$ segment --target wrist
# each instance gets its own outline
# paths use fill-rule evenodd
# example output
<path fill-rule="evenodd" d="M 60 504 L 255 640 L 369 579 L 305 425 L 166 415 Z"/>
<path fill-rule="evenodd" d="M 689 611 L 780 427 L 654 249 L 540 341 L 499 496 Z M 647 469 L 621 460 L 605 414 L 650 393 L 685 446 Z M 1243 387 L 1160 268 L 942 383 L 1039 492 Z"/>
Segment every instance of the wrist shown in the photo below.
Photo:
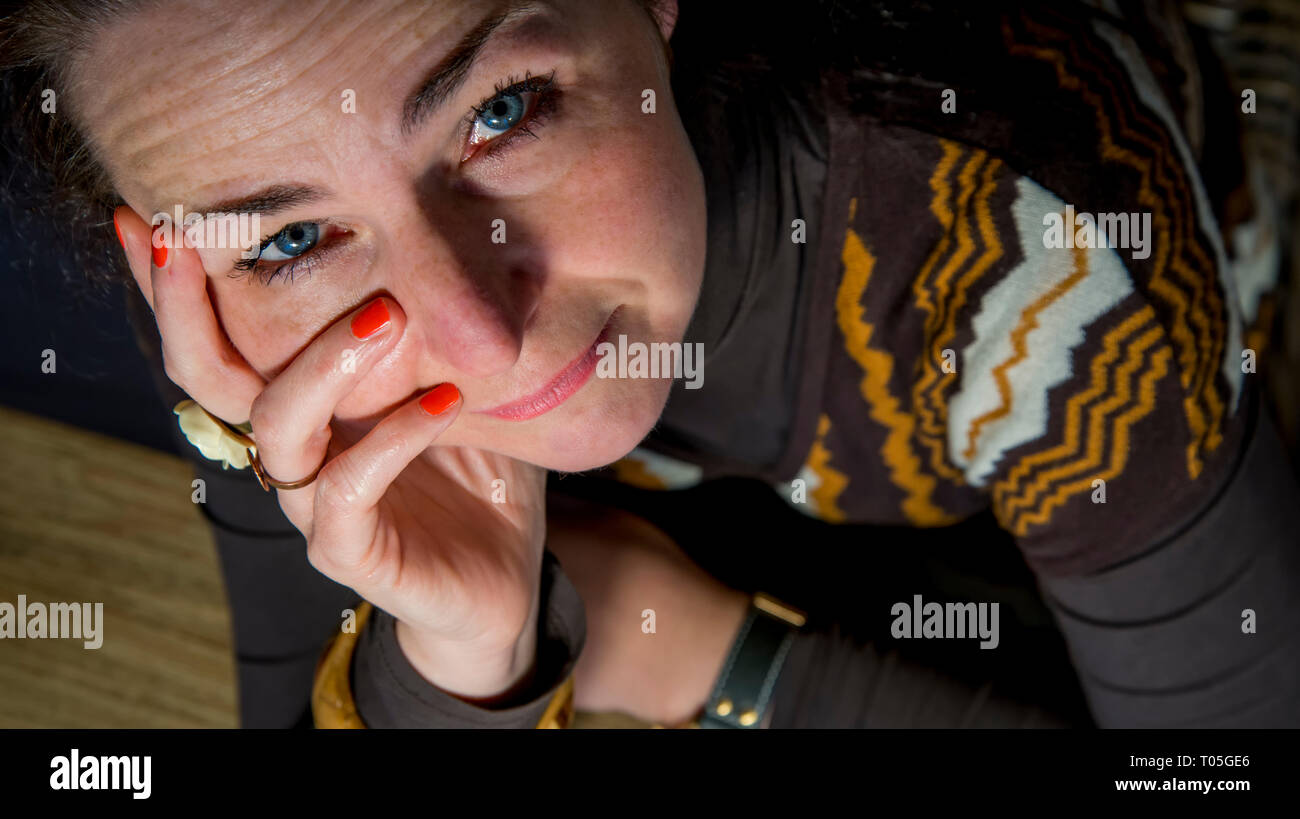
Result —
<path fill-rule="evenodd" d="M 719 585 L 709 589 L 707 598 L 700 601 L 696 622 L 691 639 L 681 647 L 682 661 L 671 686 L 660 691 L 652 721 L 670 725 L 683 723 L 695 717 L 705 704 L 722 668 L 729 650 L 749 609 L 750 595 Z"/>
<path fill-rule="evenodd" d="M 395 629 L 397 642 L 408 662 L 428 682 L 443 691 L 462 700 L 485 706 L 506 703 L 529 688 L 535 672 L 537 644 L 537 607 L 513 644 L 458 641 L 419 631 L 398 619 Z"/>

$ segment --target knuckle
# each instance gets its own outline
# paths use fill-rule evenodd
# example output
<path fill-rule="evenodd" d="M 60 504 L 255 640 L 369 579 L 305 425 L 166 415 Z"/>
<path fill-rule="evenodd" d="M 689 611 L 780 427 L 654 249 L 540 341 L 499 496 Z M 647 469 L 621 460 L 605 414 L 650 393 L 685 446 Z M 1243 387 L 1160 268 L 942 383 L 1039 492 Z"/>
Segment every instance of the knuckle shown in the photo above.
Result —
<path fill-rule="evenodd" d="M 306 439 L 305 445 L 308 449 L 313 451 L 318 449 L 324 452 L 328 452 L 328 447 L 333 435 L 332 428 L 327 424 L 313 431 Z"/>
<path fill-rule="evenodd" d="M 275 449 L 278 442 L 277 428 L 270 407 L 270 398 L 267 390 L 263 390 L 253 401 L 249 410 L 249 423 L 256 434 L 259 447 L 270 449 Z"/>
<path fill-rule="evenodd" d="M 164 373 L 170 381 L 188 392 L 188 368 L 183 365 L 181 361 L 164 349 L 163 354 L 163 365 Z"/>
<path fill-rule="evenodd" d="M 307 560 L 312 567 L 326 576 L 339 581 L 345 574 L 333 558 L 331 552 L 323 543 L 321 538 L 313 538 L 308 541 L 307 550 Z"/>
<path fill-rule="evenodd" d="M 232 344 L 226 343 L 217 345 L 216 356 L 216 364 L 218 368 L 224 372 L 234 373 L 239 371 L 245 364 L 245 359 Z"/>
<path fill-rule="evenodd" d="M 359 581 L 375 582 L 381 562 L 381 553 L 375 543 L 359 546 L 338 542 L 337 538 L 320 536 L 307 540 L 307 561 L 321 573 L 344 585 L 356 585 Z M 318 509 L 317 522 L 329 518 L 330 512 L 321 513 Z M 318 531 L 334 528 L 326 525 L 317 527 Z"/>
<path fill-rule="evenodd" d="M 322 469 L 317 479 L 318 486 L 316 496 L 317 504 L 336 514 L 342 515 L 355 508 L 363 497 L 364 482 L 358 471 L 352 466 L 347 458 L 337 458 Z"/>
<path fill-rule="evenodd" d="M 212 377 L 215 383 L 229 386 L 240 384 L 240 371 L 238 367 L 230 365 L 224 361 L 220 361 L 207 369 L 213 374 Z"/>

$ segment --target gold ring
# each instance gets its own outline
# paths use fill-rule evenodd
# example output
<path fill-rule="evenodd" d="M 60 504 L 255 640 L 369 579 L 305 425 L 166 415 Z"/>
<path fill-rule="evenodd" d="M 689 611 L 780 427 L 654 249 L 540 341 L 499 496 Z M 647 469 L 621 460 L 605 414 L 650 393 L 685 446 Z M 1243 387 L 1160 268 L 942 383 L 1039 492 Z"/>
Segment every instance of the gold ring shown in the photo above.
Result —
<path fill-rule="evenodd" d="M 269 492 L 271 487 L 283 490 L 290 490 L 302 488 L 315 481 L 324 465 L 325 458 L 309 476 L 298 481 L 290 482 L 281 482 L 271 477 L 266 471 L 254 447 L 249 450 L 249 461 L 258 480 L 264 490 Z"/>
<path fill-rule="evenodd" d="M 269 492 L 271 488 L 290 490 L 304 487 L 315 481 L 324 464 L 326 459 L 308 477 L 292 482 L 281 482 L 269 476 L 260 460 L 255 441 L 248 435 L 253 430 L 245 424 L 241 427 L 232 425 L 215 416 L 193 400 L 186 400 L 177 404 L 173 411 L 178 416 L 180 429 L 190 443 L 209 459 L 222 462 L 224 468 L 242 469 L 251 465 L 261 487 Z"/>

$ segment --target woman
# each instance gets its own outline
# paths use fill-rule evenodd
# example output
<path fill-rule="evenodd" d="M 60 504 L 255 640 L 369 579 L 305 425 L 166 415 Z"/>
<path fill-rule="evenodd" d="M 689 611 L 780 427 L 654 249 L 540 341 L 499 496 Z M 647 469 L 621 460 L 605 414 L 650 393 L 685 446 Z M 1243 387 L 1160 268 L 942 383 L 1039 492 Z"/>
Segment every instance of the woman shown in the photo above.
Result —
<path fill-rule="evenodd" d="M 1034 723 L 1032 710 L 923 676 L 860 676 L 881 657 L 828 631 L 793 636 L 798 614 L 758 615 L 746 596 L 695 570 L 659 531 L 623 514 L 559 513 L 546 499 L 546 469 L 569 474 L 614 464 L 624 478 L 670 490 L 731 473 L 764 479 L 801 510 L 825 521 L 941 528 L 989 509 L 1024 553 L 1067 641 L 1099 725 L 1273 725 L 1300 715 L 1297 634 L 1294 488 L 1241 366 L 1246 315 L 1224 241 L 1239 215 L 1220 206 L 1237 187 L 1233 174 L 1200 174 L 1197 160 L 1229 156 L 1232 108 L 1169 20 L 1065 4 L 933 9 L 885 2 L 853 14 L 831 3 L 768 25 L 682 8 L 673 2 L 448 2 L 421 4 L 30 4 L 5 24 L 32 88 L 57 88 L 60 113 L 85 141 L 59 168 L 101 185 L 134 281 L 155 315 L 167 377 L 213 417 L 251 427 L 259 466 L 317 570 L 375 606 L 356 640 L 344 633 L 317 676 L 317 722 L 333 724 L 530 726 L 554 717 L 576 663 L 576 702 L 674 725 L 697 714 L 723 725 Z M 704 384 L 597 372 L 607 345 L 703 344 Z M 194 247 L 149 218 L 182 212 L 257 214 L 264 239 L 255 247 Z M 882 618 L 900 645 L 912 635 L 908 601 Z M 585 652 L 582 605 L 548 550 L 577 578 L 592 630 Z M 647 639 L 647 625 L 677 614 L 671 640 Z"/>

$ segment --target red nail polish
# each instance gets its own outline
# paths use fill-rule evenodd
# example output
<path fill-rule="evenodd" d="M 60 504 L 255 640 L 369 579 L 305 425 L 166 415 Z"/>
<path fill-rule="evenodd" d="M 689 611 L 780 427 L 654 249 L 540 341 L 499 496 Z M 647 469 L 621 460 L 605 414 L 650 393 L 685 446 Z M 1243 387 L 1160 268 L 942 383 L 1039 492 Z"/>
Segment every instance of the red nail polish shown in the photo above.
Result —
<path fill-rule="evenodd" d="M 433 416 L 438 416 L 452 407 L 460 398 L 459 390 L 452 384 L 444 383 L 436 387 L 420 399 L 420 406 L 424 411 Z"/>
<path fill-rule="evenodd" d="M 156 246 L 153 248 L 152 255 L 154 265 L 159 268 L 164 268 L 167 264 L 169 252 L 165 245 L 160 247 Z"/>
<path fill-rule="evenodd" d="M 351 333 L 359 340 L 367 339 L 376 334 L 389 325 L 390 319 L 388 308 L 382 299 L 377 299 L 369 305 L 354 317 L 351 323 Z"/>
<path fill-rule="evenodd" d="M 113 221 L 116 234 L 118 239 L 124 250 L 125 250 L 125 242 L 119 225 L 117 212 L 115 209 L 113 216 Z"/>

